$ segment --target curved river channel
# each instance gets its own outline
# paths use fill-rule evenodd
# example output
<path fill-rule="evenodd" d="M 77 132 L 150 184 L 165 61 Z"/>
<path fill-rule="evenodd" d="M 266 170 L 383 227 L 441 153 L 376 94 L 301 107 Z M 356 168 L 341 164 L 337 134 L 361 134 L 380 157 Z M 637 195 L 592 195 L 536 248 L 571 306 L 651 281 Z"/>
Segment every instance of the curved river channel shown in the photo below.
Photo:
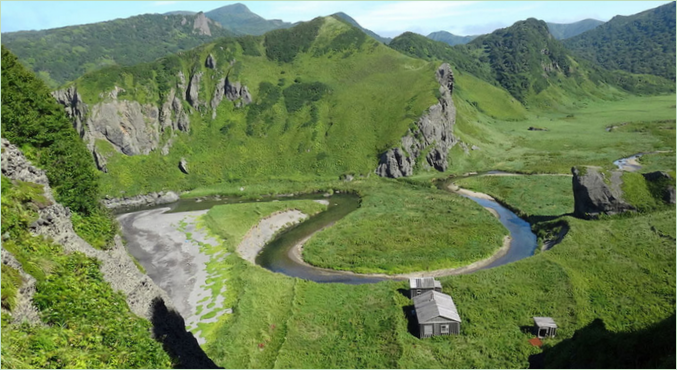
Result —
<path fill-rule="evenodd" d="M 289 199 L 327 199 L 330 203 L 328 209 L 281 233 L 273 240 L 266 245 L 256 259 L 256 263 L 269 270 L 291 276 L 323 283 L 335 283 L 360 284 L 373 283 L 388 279 L 402 279 L 404 277 L 379 275 L 365 275 L 314 267 L 304 263 L 293 253 L 296 245 L 303 242 L 313 234 L 321 229 L 329 227 L 359 207 L 359 197 L 351 194 L 336 194 L 329 198 L 324 198 L 321 194 L 305 195 L 290 198 L 267 198 L 262 201 L 269 201 Z M 499 216 L 499 221 L 508 229 L 511 239 L 510 246 L 506 253 L 484 266 L 455 273 L 470 273 L 478 270 L 496 267 L 528 257 L 532 255 L 537 246 L 536 236 L 531 232 L 530 224 L 520 218 L 511 211 L 495 201 L 459 194 L 476 202 L 482 206 L 496 211 Z M 183 199 L 173 204 L 148 207 L 129 208 L 122 211 L 117 211 L 118 215 L 157 208 L 170 208 L 166 213 L 206 210 L 216 205 L 249 202 L 238 199 L 205 200 L 201 201 Z M 122 223 L 123 234 L 127 239 L 134 230 L 129 229 Z"/>

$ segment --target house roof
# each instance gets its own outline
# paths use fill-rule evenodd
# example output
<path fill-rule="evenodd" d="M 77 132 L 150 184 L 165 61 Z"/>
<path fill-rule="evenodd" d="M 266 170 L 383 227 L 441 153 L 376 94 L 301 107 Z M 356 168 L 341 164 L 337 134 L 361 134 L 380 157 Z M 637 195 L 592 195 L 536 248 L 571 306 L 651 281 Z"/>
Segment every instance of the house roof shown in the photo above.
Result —
<path fill-rule="evenodd" d="M 410 289 L 433 289 L 437 287 L 441 289 L 441 282 L 436 280 L 431 277 L 426 277 L 422 278 L 409 278 L 410 285 Z"/>
<path fill-rule="evenodd" d="M 557 328 L 557 326 L 553 319 L 550 317 L 533 317 L 536 326 L 541 327 L 550 327 Z"/>
<path fill-rule="evenodd" d="M 443 317 L 454 321 L 461 322 L 461 320 L 453 300 L 449 295 L 432 290 L 422 294 L 413 298 L 417 317 L 419 323 L 427 322 L 437 317 Z"/>

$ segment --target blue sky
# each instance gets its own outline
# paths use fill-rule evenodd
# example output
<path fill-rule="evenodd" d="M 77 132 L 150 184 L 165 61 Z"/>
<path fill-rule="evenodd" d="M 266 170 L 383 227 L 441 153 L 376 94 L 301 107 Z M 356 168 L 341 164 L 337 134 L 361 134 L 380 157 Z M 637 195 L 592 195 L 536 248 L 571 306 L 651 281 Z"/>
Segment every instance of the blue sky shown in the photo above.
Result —
<path fill-rule="evenodd" d="M 498 28 L 506 27 L 517 21 L 532 17 L 555 23 L 569 23 L 588 18 L 607 21 L 616 15 L 630 15 L 668 3 L 667 1 L 510 1 L 305 1 L 241 1 L 254 12 L 267 19 L 281 19 L 289 22 L 304 21 L 342 11 L 353 17 L 364 27 L 384 36 L 392 37 L 406 31 L 411 31 L 426 35 L 431 32 L 443 30 L 459 35 L 467 35 L 488 33 Z M 0 6 L 0 27 L 2 32 L 43 29 L 98 22 L 148 13 L 161 13 L 177 10 L 206 11 L 237 2 L 230 1 L 1 1 Z"/>

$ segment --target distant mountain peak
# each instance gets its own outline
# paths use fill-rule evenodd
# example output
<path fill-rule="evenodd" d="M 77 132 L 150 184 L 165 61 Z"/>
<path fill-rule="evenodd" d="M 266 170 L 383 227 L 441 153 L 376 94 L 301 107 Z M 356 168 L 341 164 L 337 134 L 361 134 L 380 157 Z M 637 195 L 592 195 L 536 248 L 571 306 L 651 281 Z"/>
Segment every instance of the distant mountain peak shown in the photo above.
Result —
<path fill-rule="evenodd" d="M 388 44 L 392 40 L 391 38 L 383 37 L 379 35 L 374 32 L 363 27 L 354 19 L 347 14 L 343 12 L 338 12 L 331 15 L 341 19 L 345 21 L 353 26 L 358 28 L 368 35 L 382 43 Z"/>

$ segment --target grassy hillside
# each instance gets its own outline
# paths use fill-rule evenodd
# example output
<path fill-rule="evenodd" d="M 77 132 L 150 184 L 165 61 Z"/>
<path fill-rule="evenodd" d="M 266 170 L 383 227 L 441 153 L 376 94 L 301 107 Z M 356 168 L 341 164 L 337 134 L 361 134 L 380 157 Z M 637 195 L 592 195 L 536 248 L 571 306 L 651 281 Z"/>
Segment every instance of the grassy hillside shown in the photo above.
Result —
<path fill-rule="evenodd" d="M 3 255 L 7 249 L 20 262 L 24 270 L 37 281 L 33 303 L 40 313 L 39 323 L 12 323 L 12 315 L 16 307 L 17 293 L 25 282 L 15 269 L 2 264 L 2 352 L 1 367 L 6 368 L 166 368 L 173 365 L 169 357 L 162 349 L 162 345 L 151 337 L 151 323 L 136 316 L 130 310 L 121 294 L 112 290 L 99 271 L 99 262 L 80 253 L 65 253 L 62 248 L 39 236 L 31 236 L 28 226 L 38 218 L 36 209 L 50 205 L 43 195 L 41 185 L 10 180 L 2 176 L 2 213 Z"/>
<path fill-rule="evenodd" d="M 86 73 L 112 65 L 132 65 L 152 61 L 160 57 L 183 50 L 187 50 L 220 37 L 232 34 L 213 23 L 209 25 L 210 34 L 202 34 L 193 28 L 196 15 L 172 15 L 146 14 L 129 18 L 97 23 L 37 31 L 22 31 L 2 34 L 2 44 L 16 54 L 26 67 L 32 70 L 53 89 L 67 82 L 72 81 Z"/>
<path fill-rule="evenodd" d="M 548 30 L 556 39 L 561 40 L 570 38 L 595 28 L 605 23 L 599 20 L 591 19 L 585 19 L 580 21 L 566 24 L 552 23 L 547 22 Z"/>
<path fill-rule="evenodd" d="M 2 136 L 23 150 L 29 160 L 39 167 L 45 169 L 56 199 L 71 209 L 75 231 L 96 248 L 105 248 L 111 241 L 117 229 L 107 211 L 99 204 L 100 190 L 98 174 L 94 166 L 93 158 L 67 118 L 63 109 L 52 97 L 46 85 L 18 62 L 17 58 L 3 46 L 2 53 Z"/>
<path fill-rule="evenodd" d="M 641 74 L 652 74 L 668 79 L 674 84 L 675 78 L 675 22 L 676 14 L 674 1 L 656 8 L 629 16 L 618 16 L 601 26 L 585 33 L 564 41 L 565 46 L 577 55 L 597 63 L 611 70 L 621 70 Z"/>
<path fill-rule="evenodd" d="M 397 290 L 405 288 L 405 283 L 387 282 L 357 286 L 338 284 L 319 284 L 286 277 L 246 263 L 237 272 L 239 288 L 233 314 L 219 322 L 206 346 L 206 351 L 217 364 L 225 367 L 368 368 L 527 368 L 541 351 L 527 342 L 533 336 L 525 332 L 532 323 L 532 316 L 552 316 L 559 325 L 558 338 L 545 340 L 543 366 L 564 367 L 575 357 L 557 355 L 559 346 L 567 346 L 567 351 L 604 366 L 624 366 L 629 362 L 641 368 L 661 363 L 670 368 L 674 363 L 674 344 L 667 340 L 656 346 L 634 340 L 633 335 L 659 325 L 667 336 L 674 335 L 674 328 L 661 326 L 674 312 L 675 267 L 674 230 L 675 216 L 673 210 L 625 218 L 616 218 L 597 221 L 583 221 L 568 217 L 551 222 L 567 222 L 571 229 L 562 243 L 551 250 L 499 268 L 467 275 L 442 278 L 444 292 L 453 296 L 462 319 L 461 335 L 420 340 L 410 333 L 408 316 L 413 304 Z M 578 330 L 584 334 L 593 320 L 603 320 L 612 356 L 601 357 L 594 350 L 596 336 L 578 335 L 573 349 L 567 344 Z M 549 192 L 541 187 L 541 180 L 536 180 L 534 198 L 549 197 Z M 568 208 L 569 198 L 550 199 L 554 208 Z M 221 222 L 219 233 L 227 233 L 229 223 Z M 512 203 L 511 207 L 518 207 L 523 203 Z"/>
<path fill-rule="evenodd" d="M 156 104 L 177 81 L 176 75 L 181 70 L 188 78 L 198 71 L 203 73 L 199 96 L 200 101 L 211 101 L 217 79 L 229 76 L 230 81 L 239 81 L 251 90 L 254 103 L 239 109 L 226 99 L 218 106 L 216 119 L 211 120 L 211 110 L 200 108 L 191 115 L 191 131 L 187 134 L 179 133 L 168 156 L 163 156 L 157 151 L 145 156 L 128 157 L 116 153 L 108 161 L 108 174 L 101 175 L 105 193 L 116 196 L 121 190 L 130 195 L 163 188 L 185 189 L 239 179 L 328 177 L 335 178 L 344 173 L 369 174 L 376 168 L 380 153 L 398 144 L 409 127 L 437 100 L 435 94 L 439 87 L 434 73 L 440 63 L 430 63 L 405 56 L 368 37 L 360 31 L 332 17 L 314 20 L 291 29 L 273 31 L 262 37 L 226 38 L 179 55 L 161 59 L 154 63 L 122 68 L 110 68 L 84 76 L 75 83 L 85 102 L 91 104 L 101 101 L 100 93 L 118 86 L 126 90 L 120 99 Z M 183 156 L 188 160 L 190 175 L 181 174 L 176 165 Z M 205 69 L 204 61 L 210 53 L 217 61 L 217 70 Z"/>

